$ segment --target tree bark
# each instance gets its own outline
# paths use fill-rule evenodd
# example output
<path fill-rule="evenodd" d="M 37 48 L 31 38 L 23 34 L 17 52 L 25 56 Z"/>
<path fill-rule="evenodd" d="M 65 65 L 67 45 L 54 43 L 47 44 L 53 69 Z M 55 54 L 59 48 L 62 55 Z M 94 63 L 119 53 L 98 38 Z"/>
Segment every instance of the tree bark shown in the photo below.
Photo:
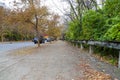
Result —
<path fill-rule="evenodd" d="M 2 33 L 1 38 L 2 43 L 4 40 L 3 41 L 4 36 L 3 38 L 4 35 Z"/>
<path fill-rule="evenodd" d="M 38 38 L 38 47 L 40 47 L 40 40 L 39 42 L 40 37 L 38 29 L 38 18 L 36 13 L 35 16 L 36 21 L 35 26 L 36 34 Z"/>
<path fill-rule="evenodd" d="M 75 10 L 71 1 L 69 0 L 68 0 L 72 10 L 73 10 L 73 11 L 75 15 L 76 19 L 78 19 L 78 16 Z"/>

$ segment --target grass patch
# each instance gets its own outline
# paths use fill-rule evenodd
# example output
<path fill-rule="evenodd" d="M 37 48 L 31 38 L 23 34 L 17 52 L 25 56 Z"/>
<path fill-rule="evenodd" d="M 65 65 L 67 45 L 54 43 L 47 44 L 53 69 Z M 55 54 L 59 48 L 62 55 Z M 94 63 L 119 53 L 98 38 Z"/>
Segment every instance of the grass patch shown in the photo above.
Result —
<path fill-rule="evenodd" d="M 119 66 L 118 65 L 119 51 L 114 49 L 102 47 L 96 46 L 94 48 L 94 56 L 105 62 L 109 63 L 115 66 Z"/>
<path fill-rule="evenodd" d="M 20 55 L 24 55 L 31 54 L 36 52 L 38 48 L 36 47 L 27 47 L 23 48 L 17 49 L 13 51 L 12 51 L 10 55 L 19 56 Z"/>

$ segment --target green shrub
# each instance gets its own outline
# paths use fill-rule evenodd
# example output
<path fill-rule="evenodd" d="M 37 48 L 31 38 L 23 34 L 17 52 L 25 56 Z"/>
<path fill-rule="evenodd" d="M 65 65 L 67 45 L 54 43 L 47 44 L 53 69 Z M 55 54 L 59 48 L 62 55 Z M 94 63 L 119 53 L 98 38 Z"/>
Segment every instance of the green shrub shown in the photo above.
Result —
<path fill-rule="evenodd" d="M 115 25 L 114 25 L 110 28 L 108 30 L 105 34 L 104 37 L 105 40 L 112 41 L 120 41 L 120 23 Z"/>

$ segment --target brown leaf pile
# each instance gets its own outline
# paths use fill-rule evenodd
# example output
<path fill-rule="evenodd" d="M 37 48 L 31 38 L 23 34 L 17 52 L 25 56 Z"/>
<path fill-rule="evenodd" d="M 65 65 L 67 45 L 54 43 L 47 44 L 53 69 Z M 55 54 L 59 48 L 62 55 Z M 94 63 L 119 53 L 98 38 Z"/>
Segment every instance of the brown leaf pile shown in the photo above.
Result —
<path fill-rule="evenodd" d="M 84 72 L 83 72 L 85 76 L 85 80 L 112 80 L 110 75 L 108 74 L 106 74 L 102 72 L 97 71 L 91 68 L 89 64 L 81 64 L 83 65 L 79 65 L 83 68 Z"/>

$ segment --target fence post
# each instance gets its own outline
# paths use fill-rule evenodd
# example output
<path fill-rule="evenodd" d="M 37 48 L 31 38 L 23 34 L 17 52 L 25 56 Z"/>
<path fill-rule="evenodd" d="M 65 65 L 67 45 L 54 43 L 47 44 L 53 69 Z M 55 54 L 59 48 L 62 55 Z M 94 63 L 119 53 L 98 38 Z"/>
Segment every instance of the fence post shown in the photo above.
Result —
<path fill-rule="evenodd" d="M 76 41 L 75 45 L 76 44 L 75 46 L 78 47 L 78 43 Z"/>
<path fill-rule="evenodd" d="M 82 51 L 83 49 L 83 44 L 81 42 L 81 46 L 80 47 Z"/>
<path fill-rule="evenodd" d="M 93 52 L 93 46 L 91 44 L 89 47 L 89 53 L 92 54 Z"/>
<path fill-rule="evenodd" d="M 120 68 L 120 49 L 119 51 L 119 57 L 118 64 L 118 68 Z"/>
<path fill-rule="evenodd" d="M 72 46 L 76 46 L 75 45 L 72 41 Z"/>

